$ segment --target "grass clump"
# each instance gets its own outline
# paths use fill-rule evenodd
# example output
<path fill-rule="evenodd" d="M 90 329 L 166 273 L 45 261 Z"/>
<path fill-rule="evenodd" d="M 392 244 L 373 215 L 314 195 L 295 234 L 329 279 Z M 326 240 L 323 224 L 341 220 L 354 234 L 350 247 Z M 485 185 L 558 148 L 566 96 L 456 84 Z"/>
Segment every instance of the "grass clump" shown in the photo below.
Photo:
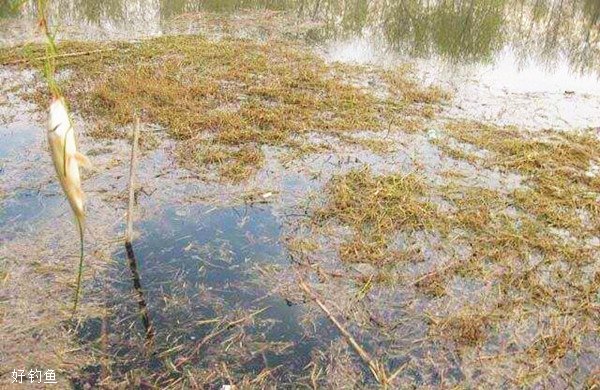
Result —
<path fill-rule="evenodd" d="M 194 160 L 200 162 L 210 170 L 213 166 L 217 169 L 220 177 L 235 182 L 240 181 L 250 176 L 258 170 L 264 161 L 264 156 L 258 146 L 254 145 L 244 145 L 240 147 L 235 147 L 225 146 L 213 143 L 206 143 L 199 146 L 196 150 Z"/>
<path fill-rule="evenodd" d="M 392 151 L 394 146 L 392 142 L 388 140 L 384 139 L 374 139 L 370 137 L 355 137 L 343 135 L 340 135 L 339 139 L 341 139 L 346 143 L 352 145 L 357 145 L 369 150 L 375 153 L 382 154 L 387 153 Z"/>
<path fill-rule="evenodd" d="M 273 40 L 266 44 L 240 39 L 207 40 L 200 36 L 189 35 L 154 38 L 135 43 L 125 42 L 100 43 L 84 42 L 61 42 L 58 46 L 57 68 L 62 72 L 61 79 L 74 110 L 94 121 L 90 135 L 103 138 L 125 136 L 120 128 L 131 125 L 138 114 L 144 122 L 160 125 L 184 149 L 194 149 L 207 138 L 222 147 L 220 153 L 235 153 L 226 159 L 255 164 L 262 160 L 240 158 L 238 150 L 247 150 L 246 146 L 278 145 L 294 149 L 301 146 L 301 137 L 312 131 L 337 136 L 344 142 L 357 143 L 377 153 L 384 153 L 390 149 L 385 141 L 357 139 L 346 135 L 353 132 L 389 130 L 392 125 L 403 131 L 414 132 L 422 128 L 422 120 L 436 114 L 434 106 L 450 97 L 436 87 L 423 87 L 413 80 L 409 69 L 396 72 L 384 72 L 383 80 L 393 92 L 389 98 L 378 97 L 351 82 L 357 71 L 350 66 L 330 65 L 294 42 Z M 43 47 L 38 44 L 1 49 L 0 63 L 22 66 L 38 66 L 44 56 Z M 206 160 L 197 153 L 179 153 L 179 158 L 189 168 L 203 164 Z M 44 94 L 36 93 L 30 97 L 44 107 L 46 103 Z M 231 174 L 239 179 L 244 175 Z M 254 166 L 245 171 L 255 171 Z"/>
<path fill-rule="evenodd" d="M 485 165 L 518 172 L 526 175 L 528 188 L 515 190 L 512 195 L 515 205 L 534 216 L 541 222 L 553 227 L 567 229 L 578 234 L 589 232 L 596 234 L 600 231 L 600 180 L 597 175 L 589 172 L 589 168 L 600 161 L 600 140 L 590 132 L 576 134 L 549 132 L 529 135 L 512 127 L 501 127 L 473 122 L 458 122 L 447 125 L 446 130 L 450 135 L 463 142 L 469 143 L 492 152 Z"/>
<path fill-rule="evenodd" d="M 430 141 L 435 145 L 445 154 L 455 159 L 459 160 L 463 160 L 467 161 L 471 163 L 477 163 L 481 160 L 480 157 L 473 153 L 468 152 L 463 149 L 459 147 L 454 145 L 450 145 L 446 140 L 437 138 Z"/>
<path fill-rule="evenodd" d="M 586 263 L 589 259 L 590 251 L 578 241 L 565 240 L 555 235 L 551 230 L 552 226 L 531 215 L 526 211 L 515 208 L 515 202 L 510 194 L 504 194 L 498 191 L 475 187 L 460 188 L 450 186 L 442 188 L 441 196 L 455 206 L 455 210 L 447 215 L 448 228 L 456 232 L 462 232 L 458 235 L 471 249 L 471 255 L 467 262 L 476 267 L 480 267 L 486 262 L 491 262 L 505 266 L 509 269 L 516 270 L 522 269 L 530 257 L 540 255 L 547 261 L 567 261 L 573 263 Z"/>
<path fill-rule="evenodd" d="M 552 224 L 527 210 L 509 193 L 478 187 L 463 187 L 455 185 L 437 186 L 429 185 L 415 174 L 401 175 L 376 176 L 368 169 L 360 169 L 332 179 L 328 187 L 329 201 L 325 209 L 318 211 L 319 218 L 333 218 L 352 228 L 355 234 L 352 240 L 340 248 L 341 258 L 351 261 L 377 262 L 385 258 L 393 259 L 388 249 L 390 236 L 399 231 L 411 233 L 420 230 L 436 231 L 443 237 L 451 237 L 456 244 L 470 248 L 469 254 L 454 271 L 462 270 L 463 274 L 482 274 L 485 264 L 496 263 L 514 271 L 521 270 L 532 256 L 540 256 L 547 261 L 566 261 L 570 263 L 583 264 L 589 263 L 592 249 L 583 244 L 581 240 L 574 240 L 555 234 Z M 449 209 L 442 212 L 432 199 L 438 199 L 449 204 Z M 545 207 L 541 204 L 535 207 Z"/>
<path fill-rule="evenodd" d="M 435 273 L 422 278 L 415 283 L 415 287 L 421 292 L 433 298 L 438 298 L 443 296 L 446 294 L 445 287 L 446 282 L 443 276 L 439 273 Z"/>
<path fill-rule="evenodd" d="M 375 177 L 369 169 L 352 170 L 346 175 L 336 177 L 329 183 L 328 190 L 330 201 L 328 207 L 320 212 L 320 218 L 337 218 L 341 223 L 351 226 L 356 232 L 355 237 L 341 248 L 341 256 L 348 261 L 359 261 L 378 262 L 384 260 L 389 254 L 387 247 L 388 235 L 399 229 L 418 230 L 431 228 L 434 223 L 440 218 L 436 206 L 426 200 L 427 192 L 427 186 L 422 178 L 416 173 Z"/>
<path fill-rule="evenodd" d="M 452 96 L 449 92 L 435 85 L 424 85 L 416 79 L 410 66 L 401 66 L 396 69 L 381 72 L 381 77 L 387 85 L 389 92 L 396 104 L 402 107 L 402 114 L 394 119 L 400 127 L 407 129 L 410 133 L 424 128 L 418 124 L 421 119 L 432 120 L 440 109 L 440 105 L 451 100 Z"/>
<path fill-rule="evenodd" d="M 383 72 L 383 78 L 387 83 L 392 94 L 400 96 L 405 103 L 437 104 L 445 102 L 451 99 L 451 94 L 438 86 L 433 85 L 423 86 L 412 77 L 410 66 L 401 66 L 394 70 Z"/>
<path fill-rule="evenodd" d="M 486 330 L 490 324 L 490 319 L 486 315 L 481 313 L 476 307 L 461 310 L 446 317 L 432 319 L 432 324 L 429 329 L 430 335 L 449 339 L 460 346 L 474 346 L 482 344 L 487 336 Z"/>
<path fill-rule="evenodd" d="M 579 348 L 578 344 L 580 343 L 577 333 L 571 333 L 573 326 L 567 326 L 566 328 L 554 327 L 548 329 L 537 337 L 529 347 L 526 352 L 532 360 L 539 363 L 544 362 L 548 364 L 552 364 L 560 360 L 569 352 Z"/>

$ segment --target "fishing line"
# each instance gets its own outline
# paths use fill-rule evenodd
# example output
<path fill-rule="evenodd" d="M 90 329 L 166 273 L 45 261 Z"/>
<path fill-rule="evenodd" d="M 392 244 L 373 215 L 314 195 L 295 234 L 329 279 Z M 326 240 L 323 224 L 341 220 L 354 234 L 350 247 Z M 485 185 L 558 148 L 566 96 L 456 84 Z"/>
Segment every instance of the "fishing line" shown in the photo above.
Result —
<path fill-rule="evenodd" d="M 73 313 L 76 312 L 79 299 L 80 292 L 81 286 L 81 279 L 83 271 L 84 249 L 84 231 L 83 224 L 80 218 L 76 217 L 78 225 L 79 234 L 80 240 L 80 255 L 78 271 L 75 294 L 74 299 Z"/>

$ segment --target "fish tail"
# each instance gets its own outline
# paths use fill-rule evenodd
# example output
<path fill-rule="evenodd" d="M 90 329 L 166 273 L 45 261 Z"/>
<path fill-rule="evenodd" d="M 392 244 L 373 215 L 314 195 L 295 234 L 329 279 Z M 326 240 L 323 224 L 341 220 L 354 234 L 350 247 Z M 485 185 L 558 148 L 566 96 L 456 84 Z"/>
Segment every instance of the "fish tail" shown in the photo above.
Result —
<path fill-rule="evenodd" d="M 79 300 L 80 291 L 81 287 L 81 280 L 83 271 L 84 249 L 84 219 L 81 215 L 76 217 L 79 231 L 80 245 L 80 258 L 76 283 L 76 287 L 74 299 L 73 314 L 75 314 Z"/>

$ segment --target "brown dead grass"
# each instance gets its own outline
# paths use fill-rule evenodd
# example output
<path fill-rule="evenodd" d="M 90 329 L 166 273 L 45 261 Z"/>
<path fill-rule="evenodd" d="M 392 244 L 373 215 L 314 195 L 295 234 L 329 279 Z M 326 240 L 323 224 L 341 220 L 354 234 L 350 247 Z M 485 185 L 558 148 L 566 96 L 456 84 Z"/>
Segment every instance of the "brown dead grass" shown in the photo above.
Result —
<path fill-rule="evenodd" d="M 247 150 L 250 145 L 259 151 L 261 145 L 279 145 L 294 148 L 299 145 L 298 137 L 311 132 L 325 132 L 382 153 L 387 151 L 387 144 L 371 140 L 359 141 L 350 137 L 341 137 L 344 133 L 368 130 L 373 131 L 388 130 L 392 122 L 411 132 L 419 127 L 418 116 L 432 116 L 431 105 L 440 102 L 446 95 L 434 88 L 421 89 L 417 82 L 411 81 L 409 72 L 389 73 L 387 79 L 396 86 L 402 84 L 403 100 L 377 98 L 371 93 L 344 80 L 344 74 L 354 73 L 350 67 L 330 65 L 296 44 L 288 41 L 274 41 L 264 44 L 244 40 L 226 39 L 216 42 L 197 36 L 171 36 L 146 40 L 139 43 L 112 43 L 108 44 L 65 42 L 59 46 L 59 53 L 90 52 L 86 55 L 58 59 L 58 69 L 69 71 L 69 76 L 64 83 L 64 90 L 74 109 L 95 122 L 91 136 L 104 137 L 123 137 L 122 127 L 132 124 L 136 115 L 140 115 L 143 121 L 162 126 L 170 137 L 179 141 L 179 159 L 189 168 L 198 167 L 212 159 L 200 156 L 197 147 L 208 139 L 220 149 L 219 154 L 233 153 L 227 160 L 238 161 L 240 165 L 249 160 L 248 170 L 239 166 L 224 169 L 233 171 L 229 178 L 243 178 L 242 172 L 256 171 L 263 158 L 241 158 L 239 150 Z M 32 45 L 5 49 L 0 54 L 0 64 L 23 60 L 21 67 L 40 64 L 36 59 L 43 55 L 43 47 Z M 44 107 L 46 100 L 40 91 L 30 97 Z"/>
<path fill-rule="evenodd" d="M 435 273 L 436 274 L 429 275 L 421 279 L 415 283 L 415 286 L 418 290 L 427 295 L 435 298 L 444 296 L 446 292 L 445 289 L 446 282 L 441 274 Z"/>
<path fill-rule="evenodd" d="M 458 313 L 444 318 L 435 319 L 432 325 L 429 329 L 431 336 L 436 337 L 446 338 L 461 346 L 468 346 L 472 347 L 482 344 L 487 336 L 486 328 L 489 326 L 490 321 L 488 317 L 480 312 L 476 307 L 469 309 L 465 309 Z"/>
<path fill-rule="evenodd" d="M 538 134 L 530 134 L 511 127 L 501 127 L 469 122 L 453 122 L 446 129 L 448 136 L 455 138 L 452 149 L 459 148 L 462 142 L 484 151 L 472 160 L 459 149 L 451 157 L 466 159 L 479 169 L 494 169 L 523 175 L 524 185 L 516 190 L 492 189 L 468 186 L 453 175 L 445 175 L 446 185 L 435 185 L 413 173 L 409 182 L 403 183 L 399 174 L 377 176 L 366 168 L 336 177 L 329 183 L 328 202 L 316 215 L 317 221 L 332 220 L 351 228 L 355 235 L 338 249 L 341 259 L 347 261 L 381 264 L 382 260 L 395 261 L 389 242 L 397 231 L 414 238 L 418 231 L 436 232 L 443 238 L 438 250 L 451 255 L 450 261 L 415 279 L 411 262 L 396 262 L 395 267 L 407 273 L 403 280 L 414 283 L 414 288 L 439 309 L 435 315 L 429 315 L 427 342 L 450 341 L 466 362 L 484 346 L 499 348 L 498 341 L 507 336 L 512 349 L 510 353 L 500 350 L 487 353 L 484 363 L 476 359 L 470 362 L 484 367 L 486 378 L 495 381 L 507 372 L 493 362 L 497 359 L 519 367 L 519 374 L 509 380 L 516 386 L 530 386 L 556 376 L 557 371 L 567 376 L 569 361 L 589 353 L 580 340 L 594 336 L 600 328 L 600 317 L 597 313 L 600 276 L 592 270 L 598 267 L 599 252 L 593 241 L 598 233 L 598 204 L 600 188 L 591 168 L 599 162 L 600 141 L 590 132 L 565 134 L 548 131 Z M 463 298 L 454 298 L 449 282 L 482 284 L 485 300 L 466 303 Z M 535 337 L 527 339 L 515 333 L 501 334 L 500 329 L 515 331 L 514 324 L 528 324 L 528 331 L 536 330 Z M 394 277 L 371 279 L 374 284 Z M 438 145 L 447 145 L 443 138 Z M 444 211 L 437 206 L 445 203 Z"/>
<path fill-rule="evenodd" d="M 340 249 L 343 258 L 349 261 L 369 262 L 379 262 L 390 256 L 387 247 L 388 235 L 398 229 L 409 230 L 429 229 L 439 217 L 436 207 L 424 199 L 427 187 L 422 179 L 417 174 L 395 175 L 380 177 L 373 176 L 369 169 L 352 170 L 348 175 L 335 177 L 329 185 L 328 190 L 331 197 L 329 205 L 318 213 L 320 219 L 337 218 L 341 223 L 351 226 L 355 232 L 354 238 Z"/>
<path fill-rule="evenodd" d="M 390 92 L 391 93 L 402 98 L 402 100 L 410 104 L 418 103 L 430 105 L 442 103 L 450 100 L 452 97 L 450 93 L 435 85 L 424 86 L 413 77 L 411 66 L 404 65 L 396 68 L 396 69 L 383 72 L 383 78 L 388 83 Z"/>
<path fill-rule="evenodd" d="M 197 155 L 194 157 L 194 161 L 199 161 L 209 170 L 216 168 L 220 177 L 234 182 L 243 180 L 255 173 L 262 164 L 264 160 L 264 156 L 261 151 L 259 146 L 250 144 L 239 147 L 233 146 L 226 146 L 210 143 L 200 144 L 196 151 Z M 184 156 L 182 160 L 187 159 Z"/>
<path fill-rule="evenodd" d="M 565 133 L 549 132 L 534 134 L 528 134 L 511 127 L 501 127 L 471 122 L 453 122 L 446 127 L 448 134 L 463 142 L 469 143 L 493 153 L 486 163 L 487 166 L 493 166 L 525 174 L 530 188 L 517 189 L 513 194 L 515 205 L 533 215 L 537 220 L 553 227 L 568 229 L 578 235 L 600 232 L 600 182 L 599 178 L 588 173 L 591 164 L 597 164 L 600 160 L 600 140 L 590 132 L 576 133 Z"/>

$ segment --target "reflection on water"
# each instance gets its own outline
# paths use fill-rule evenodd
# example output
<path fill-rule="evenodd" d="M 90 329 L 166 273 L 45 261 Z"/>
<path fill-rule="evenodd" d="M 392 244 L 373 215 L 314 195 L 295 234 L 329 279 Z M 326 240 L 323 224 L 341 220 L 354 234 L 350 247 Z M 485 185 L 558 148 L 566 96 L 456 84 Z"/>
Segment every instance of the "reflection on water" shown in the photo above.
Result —
<path fill-rule="evenodd" d="M 144 291 L 141 283 L 141 279 L 138 270 L 137 260 L 133 248 L 131 241 L 126 241 L 125 246 L 128 262 L 131 273 L 132 284 L 138 298 L 138 306 L 141 320 L 145 330 L 148 342 L 153 342 L 154 335 L 154 331 L 144 295 Z"/>
<path fill-rule="evenodd" d="M 596 0 L 348 0 L 113 0 L 54 0 L 53 4 L 55 17 L 62 24 L 82 22 L 89 25 L 98 25 L 108 30 L 140 28 L 148 35 L 161 34 L 170 20 L 185 13 L 202 11 L 217 12 L 233 12 L 250 9 L 285 10 L 297 16 L 302 20 L 309 19 L 321 22 L 322 28 L 309 34 L 312 39 L 322 40 L 367 37 L 382 48 L 406 55 L 423 57 L 437 56 L 454 61 L 489 63 L 506 48 L 516 54 L 517 61 L 523 64 L 530 60 L 550 66 L 559 61 L 566 61 L 574 71 L 597 74 L 600 55 L 600 1 Z M 34 5 L 30 2 L 23 10 L 25 15 L 35 15 Z M 0 11 L 5 17 L 12 12 L 4 5 Z"/>

